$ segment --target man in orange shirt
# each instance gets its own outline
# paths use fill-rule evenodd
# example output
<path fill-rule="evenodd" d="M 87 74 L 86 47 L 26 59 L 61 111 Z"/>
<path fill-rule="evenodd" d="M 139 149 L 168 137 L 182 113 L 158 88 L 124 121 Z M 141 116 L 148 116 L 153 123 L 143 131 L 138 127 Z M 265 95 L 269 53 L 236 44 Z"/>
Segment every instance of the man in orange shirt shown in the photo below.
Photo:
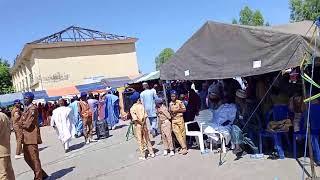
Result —
<path fill-rule="evenodd" d="M 85 139 L 86 144 L 88 144 L 91 142 L 95 142 L 97 141 L 92 138 L 93 122 L 93 114 L 87 101 L 87 93 L 83 92 L 80 95 L 80 101 L 78 104 L 79 113 L 81 118 L 82 118 L 83 124 L 83 132 Z"/>

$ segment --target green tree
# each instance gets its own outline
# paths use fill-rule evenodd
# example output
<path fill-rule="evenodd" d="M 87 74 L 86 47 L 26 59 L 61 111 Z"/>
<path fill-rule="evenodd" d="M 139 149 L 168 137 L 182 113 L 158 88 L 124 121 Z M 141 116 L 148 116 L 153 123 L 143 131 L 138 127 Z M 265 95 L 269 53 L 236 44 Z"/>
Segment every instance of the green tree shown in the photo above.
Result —
<path fill-rule="evenodd" d="M 254 26 L 263 26 L 264 24 L 264 19 L 260 11 L 258 10 L 256 10 L 252 16 L 252 20 L 251 25 Z"/>
<path fill-rule="evenodd" d="M 239 23 L 243 25 L 252 25 L 252 20 L 254 12 L 247 6 L 245 6 L 240 12 L 240 16 Z"/>
<path fill-rule="evenodd" d="M 234 18 L 233 17 L 232 24 L 238 24 L 237 20 Z"/>
<path fill-rule="evenodd" d="M 290 17 L 291 21 L 296 22 L 294 21 L 312 20 L 312 21 L 317 19 L 316 18 L 320 16 L 320 1 L 318 0 L 290 0 L 290 8 L 291 12 Z"/>
<path fill-rule="evenodd" d="M 264 18 L 260 11 L 259 10 L 255 10 L 255 11 L 251 9 L 247 6 L 245 6 L 240 12 L 239 24 L 243 25 L 256 26 L 263 26 L 264 24 Z M 232 24 L 236 24 L 238 23 L 236 19 L 235 18 L 232 20 Z M 270 24 L 268 23 L 266 23 L 266 26 L 270 26 Z"/>
<path fill-rule="evenodd" d="M 170 48 L 166 48 L 162 50 L 159 55 L 155 58 L 156 70 L 159 70 L 161 65 L 168 61 L 174 54 L 174 50 Z"/>
<path fill-rule="evenodd" d="M 13 92 L 12 81 L 10 73 L 10 66 L 8 62 L 9 61 L 4 60 L 0 58 L 0 94 L 4 94 Z"/>

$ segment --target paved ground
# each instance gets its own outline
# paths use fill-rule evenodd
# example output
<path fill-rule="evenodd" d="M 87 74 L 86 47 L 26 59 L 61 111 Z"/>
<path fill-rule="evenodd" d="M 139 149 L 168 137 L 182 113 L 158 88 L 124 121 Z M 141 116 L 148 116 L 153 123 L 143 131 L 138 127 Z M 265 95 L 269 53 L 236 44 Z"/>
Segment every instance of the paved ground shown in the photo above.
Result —
<path fill-rule="evenodd" d="M 224 158 L 225 163 L 221 166 L 218 165 L 219 159 L 219 154 L 210 153 L 202 156 L 198 150 L 190 150 L 188 155 L 185 156 L 177 155 L 173 157 L 163 157 L 160 150 L 154 159 L 150 159 L 143 161 L 138 160 L 137 146 L 135 140 L 125 141 L 125 135 L 127 128 L 123 122 L 123 127 L 111 132 L 112 137 L 100 141 L 89 145 L 84 145 L 82 138 L 76 139 L 72 141 L 72 147 L 74 150 L 67 154 L 65 154 L 62 146 L 58 140 L 54 130 L 49 127 L 41 128 L 42 137 L 44 142 L 40 147 L 41 150 L 40 155 L 43 167 L 47 173 L 52 175 L 53 179 L 72 180 L 84 180 L 88 179 L 111 180 L 165 180 L 192 180 L 219 179 L 230 180 L 228 179 L 246 180 L 250 179 L 255 180 L 273 180 L 278 178 L 278 180 L 290 180 L 301 179 L 301 169 L 296 160 L 292 159 L 278 160 L 274 161 L 265 159 L 261 160 L 256 160 L 252 159 L 248 156 L 238 161 L 234 161 L 235 157 L 230 151 Z M 28 180 L 33 178 L 33 174 L 23 159 L 18 160 L 13 160 L 13 166 L 18 180 Z M 162 146 L 157 145 L 160 139 L 155 139 L 155 148 L 161 150 Z M 12 141 L 12 150 L 15 151 L 15 142 Z M 317 168 L 318 174 L 320 174 L 320 170 Z M 11 140 L 15 140 L 14 135 Z"/>

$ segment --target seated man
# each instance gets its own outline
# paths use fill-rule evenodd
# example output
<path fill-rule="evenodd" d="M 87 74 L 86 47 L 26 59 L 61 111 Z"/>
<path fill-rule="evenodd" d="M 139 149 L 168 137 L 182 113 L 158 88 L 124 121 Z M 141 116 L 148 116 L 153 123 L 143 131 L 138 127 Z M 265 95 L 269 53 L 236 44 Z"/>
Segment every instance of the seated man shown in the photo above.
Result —
<path fill-rule="evenodd" d="M 231 126 L 236 117 L 236 115 L 237 109 L 235 104 L 227 101 L 223 102 L 223 94 L 222 87 L 218 85 L 214 88 L 212 88 L 209 92 L 209 100 L 211 103 L 211 108 L 213 115 L 211 122 L 207 124 L 209 126 L 205 128 L 204 132 L 210 137 L 217 142 L 221 140 L 219 134 L 215 132 L 217 132 L 221 133 L 225 139 L 227 145 L 230 142 L 231 138 Z"/>
<path fill-rule="evenodd" d="M 259 119 L 258 115 L 255 113 L 250 120 L 250 122 L 248 118 L 251 116 L 251 112 L 247 102 L 246 101 L 247 95 L 245 90 L 239 89 L 236 93 L 236 101 L 238 108 L 236 120 L 232 126 L 231 133 L 231 141 L 234 146 L 235 144 L 235 148 L 233 151 L 234 155 L 235 153 L 238 158 L 242 158 L 241 157 L 244 152 L 244 151 L 255 154 L 258 153 L 258 149 L 255 145 L 250 138 L 245 137 L 245 133 L 250 133 L 252 139 L 252 133 L 254 132 L 258 133 L 259 129 L 258 121 Z"/>
<path fill-rule="evenodd" d="M 261 120 L 257 112 L 254 112 L 254 114 L 252 114 L 254 110 L 255 104 L 255 103 L 248 99 L 247 95 L 245 90 L 239 89 L 236 93 L 236 104 L 238 109 L 237 111 L 237 115 L 236 119 L 234 123 L 236 125 L 244 131 L 244 133 L 248 133 L 252 139 L 253 137 L 253 136 L 258 134 L 260 130 L 260 126 Z"/>

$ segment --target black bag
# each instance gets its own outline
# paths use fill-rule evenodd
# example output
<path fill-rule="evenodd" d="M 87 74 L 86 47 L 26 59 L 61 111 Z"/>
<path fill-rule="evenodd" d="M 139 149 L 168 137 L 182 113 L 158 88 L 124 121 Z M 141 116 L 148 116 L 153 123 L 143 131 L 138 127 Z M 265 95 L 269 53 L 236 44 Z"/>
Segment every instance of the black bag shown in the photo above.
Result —
<path fill-rule="evenodd" d="M 96 134 L 98 139 L 100 139 L 100 137 L 104 137 L 105 138 L 109 137 L 109 129 L 107 124 L 105 120 L 98 120 L 96 123 Z"/>

